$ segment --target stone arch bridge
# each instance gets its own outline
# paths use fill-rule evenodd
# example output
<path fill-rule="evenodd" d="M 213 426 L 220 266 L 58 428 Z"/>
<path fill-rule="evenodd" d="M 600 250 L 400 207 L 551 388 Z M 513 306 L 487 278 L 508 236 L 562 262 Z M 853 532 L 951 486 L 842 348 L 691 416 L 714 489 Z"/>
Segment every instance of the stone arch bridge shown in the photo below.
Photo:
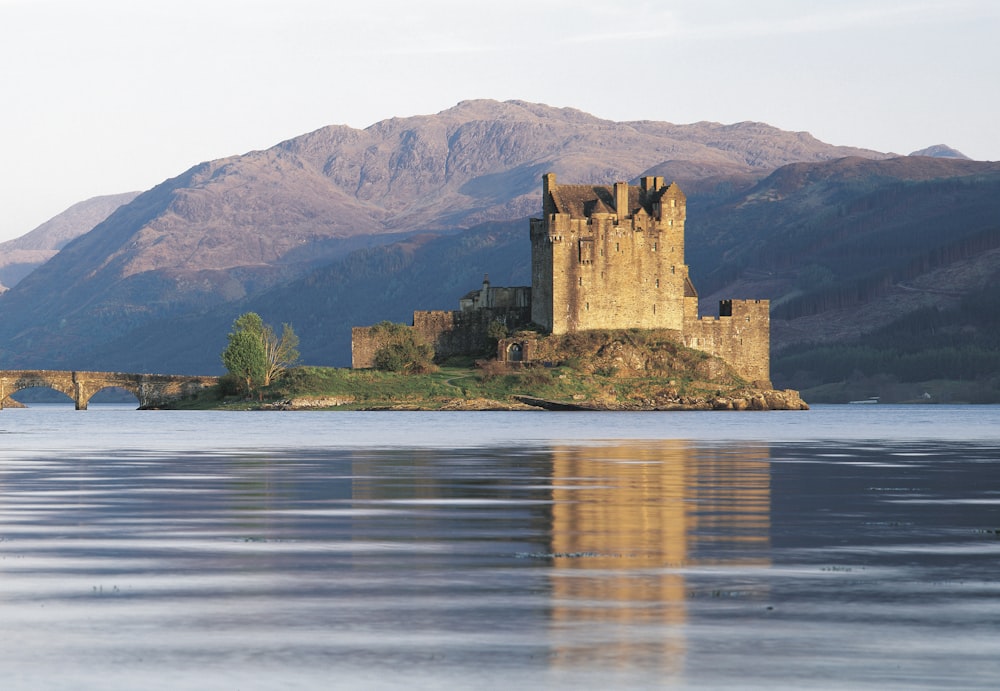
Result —
<path fill-rule="evenodd" d="M 0 408 L 13 405 L 9 396 L 23 389 L 38 387 L 49 388 L 63 393 L 73 399 L 77 410 L 85 410 L 93 395 L 105 388 L 116 387 L 124 389 L 136 396 L 140 408 L 153 408 L 173 400 L 195 394 L 202 389 L 216 384 L 219 377 L 106 372 L 37 370 L 0 370 Z"/>

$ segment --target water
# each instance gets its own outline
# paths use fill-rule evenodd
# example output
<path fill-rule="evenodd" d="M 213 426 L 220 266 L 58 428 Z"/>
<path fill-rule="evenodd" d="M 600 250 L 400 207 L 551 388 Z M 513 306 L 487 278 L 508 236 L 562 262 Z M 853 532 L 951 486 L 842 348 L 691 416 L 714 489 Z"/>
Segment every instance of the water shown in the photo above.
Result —
<path fill-rule="evenodd" d="M 281 413 L 141 412 L 115 406 L 94 406 L 88 412 L 42 405 L 0 412 L 0 675 L 4 689 L 142 688 L 146 689 L 695 687 L 784 688 L 993 688 L 1000 672 L 1000 407 L 830 406 L 803 413 Z"/>

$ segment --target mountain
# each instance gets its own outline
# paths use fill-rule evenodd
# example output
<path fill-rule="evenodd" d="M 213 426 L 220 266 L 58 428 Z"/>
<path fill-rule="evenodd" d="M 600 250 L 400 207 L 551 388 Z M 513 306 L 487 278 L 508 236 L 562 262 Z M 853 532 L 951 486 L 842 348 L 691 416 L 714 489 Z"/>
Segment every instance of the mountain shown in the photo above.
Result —
<path fill-rule="evenodd" d="M 123 204 L 0 297 L 0 366 L 206 373 L 221 370 L 218 356 L 233 318 L 252 309 L 272 323 L 291 322 L 301 337 L 303 357 L 312 364 L 347 365 L 351 327 L 385 319 L 408 321 L 413 309 L 449 309 L 488 272 L 495 286 L 530 284 L 527 217 L 540 211 L 540 174 L 552 171 L 562 183 L 635 180 L 641 175 L 660 175 L 677 182 L 688 196 L 687 259 L 706 314 L 713 314 L 721 297 L 772 299 L 773 380 L 780 386 L 813 387 L 844 379 L 882 375 L 906 382 L 928 373 L 1000 386 L 1000 316 L 993 308 L 1000 295 L 1000 165 L 946 155 L 947 146 L 905 157 L 825 144 L 804 133 L 785 132 L 760 123 L 674 125 L 660 122 L 612 123 L 575 110 L 519 102 L 469 101 L 433 116 L 389 119 L 363 130 L 331 126 L 243 156 L 202 163 Z"/>
<path fill-rule="evenodd" d="M 910 156 L 923 156 L 941 158 L 955 158 L 959 159 L 970 160 L 969 158 L 959 151 L 943 144 L 937 144 L 915 152 L 911 153 Z"/>
<path fill-rule="evenodd" d="M 100 347 L 142 330 L 147 323 L 200 312 L 247 299 L 294 280 L 357 249 L 387 243 L 413 232 L 453 233 L 476 224 L 527 216 L 539 210 L 539 175 L 552 171 L 564 182 L 628 179 L 653 166 L 694 171 L 693 177 L 727 179 L 758 175 L 795 161 L 826 161 L 853 154 L 879 160 L 886 154 L 825 144 L 805 133 L 785 132 L 761 123 L 675 125 L 661 122 L 610 122 L 576 110 L 519 102 L 467 101 L 436 115 L 389 119 L 362 130 L 334 125 L 284 142 L 264 151 L 203 163 L 134 198 L 18 283 L 0 301 L 0 362 L 85 367 Z"/>
<path fill-rule="evenodd" d="M 132 201 L 140 193 L 132 192 L 120 194 L 95 197 L 76 204 L 23 236 L 0 244 L 0 292 L 7 290 L 54 255 L 70 241 L 85 233 L 105 219 L 117 208 Z"/>

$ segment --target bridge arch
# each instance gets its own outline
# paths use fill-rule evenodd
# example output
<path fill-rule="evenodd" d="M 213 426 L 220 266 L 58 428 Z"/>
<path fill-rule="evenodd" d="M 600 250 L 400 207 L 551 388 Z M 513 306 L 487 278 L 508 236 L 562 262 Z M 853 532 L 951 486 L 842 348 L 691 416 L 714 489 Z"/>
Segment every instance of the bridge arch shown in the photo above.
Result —
<path fill-rule="evenodd" d="M 199 390 L 217 383 L 219 377 L 209 376 L 165 375 L 104 372 L 37 370 L 0 370 L 0 409 L 2 409 L 4 400 L 12 394 L 27 388 L 46 387 L 67 394 L 75 403 L 76 409 L 85 410 L 92 397 L 101 390 L 111 387 L 118 387 L 130 392 L 137 398 L 140 408 L 154 407 L 170 400 L 193 394 Z"/>
<path fill-rule="evenodd" d="M 26 389 L 35 388 L 48 388 L 64 394 L 72 400 L 77 402 L 77 390 L 71 372 L 36 370 L 14 371 L 4 373 L 13 376 L 0 376 L 0 406 L 4 405 L 3 401 L 13 394 Z"/>

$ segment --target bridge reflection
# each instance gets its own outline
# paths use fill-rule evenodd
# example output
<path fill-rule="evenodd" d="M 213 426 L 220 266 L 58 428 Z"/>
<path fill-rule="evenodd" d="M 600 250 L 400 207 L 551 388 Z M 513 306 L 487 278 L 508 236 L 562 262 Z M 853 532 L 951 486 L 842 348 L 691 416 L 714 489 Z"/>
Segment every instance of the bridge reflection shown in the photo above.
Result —
<path fill-rule="evenodd" d="M 10 396 L 22 390 L 30 388 L 49 388 L 69 396 L 74 402 L 77 410 L 86 410 L 91 397 L 105 388 L 119 388 L 127 390 L 137 397 L 140 408 L 152 408 L 180 398 L 193 395 L 202 389 L 217 384 L 218 377 L 208 376 L 170 375 L 134 373 L 78 371 L 35 370 L 0 370 L 0 411 L 5 407 L 12 407 Z"/>

